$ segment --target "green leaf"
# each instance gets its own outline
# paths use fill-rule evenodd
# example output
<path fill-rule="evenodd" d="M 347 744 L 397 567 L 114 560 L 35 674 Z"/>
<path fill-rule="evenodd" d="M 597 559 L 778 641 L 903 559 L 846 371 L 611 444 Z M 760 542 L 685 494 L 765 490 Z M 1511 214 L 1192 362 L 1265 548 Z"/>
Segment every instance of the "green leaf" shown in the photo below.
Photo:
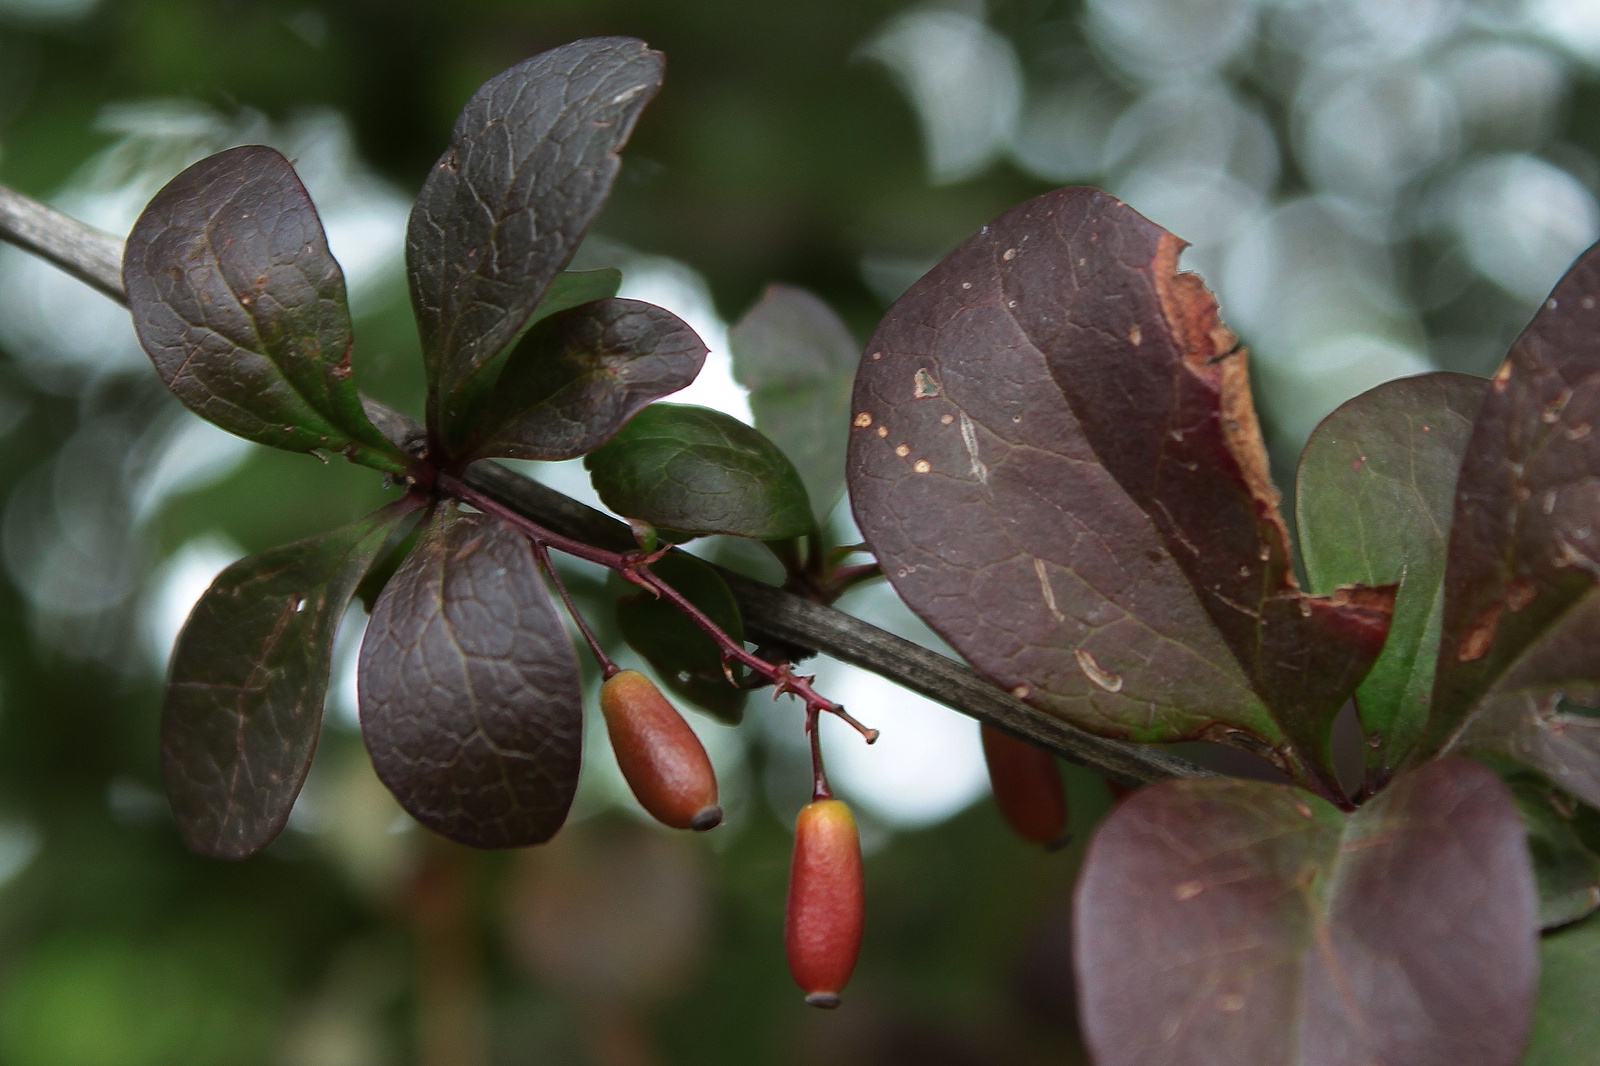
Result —
<path fill-rule="evenodd" d="M 819 524 L 825 521 L 843 494 L 852 384 L 861 350 L 841 319 L 822 301 L 805 290 L 783 285 L 770 285 L 759 302 L 728 333 L 735 378 L 748 389 L 756 428 L 781 448 L 801 473 Z"/>
<path fill-rule="evenodd" d="M 620 593 L 615 606 L 617 625 L 627 643 L 650 663 L 662 681 L 675 692 L 732 725 L 742 718 L 747 691 L 732 684 L 723 669 L 722 650 L 711 637 L 691 622 L 674 605 L 612 575 L 612 588 Z M 744 640 L 743 620 L 731 591 L 712 567 L 686 552 L 672 551 L 650 566 L 652 571 L 672 586 L 736 641 Z M 734 678 L 742 676 L 742 669 L 734 665 Z"/>
<path fill-rule="evenodd" d="M 1501 774 L 1511 791 L 1524 821 L 1539 892 L 1539 919 L 1541 928 L 1547 929 L 1573 923 L 1600 907 L 1600 858 L 1587 845 L 1575 820 L 1581 809 L 1575 801 L 1559 793 L 1534 773 L 1523 770 L 1511 770 Z"/>
<path fill-rule="evenodd" d="M 1540 949 L 1541 973 L 1530 1041 L 1521 1066 L 1600 1066 L 1600 988 L 1600 913 L 1577 924 L 1542 938 Z"/>
<path fill-rule="evenodd" d="M 799 536 L 811 530 L 812 520 L 806 489 L 792 463 L 763 435 L 726 414 L 701 407 L 657 403 L 638 413 L 611 441 L 584 458 L 596 490 L 608 507 L 624 517 L 640 519 L 662 528 L 698 535 L 719 533 L 768 540 Z"/>
<path fill-rule="evenodd" d="M 1279 1066 L 1449 1063 L 1455 1066 L 1514 1066 L 1523 1049 L 1538 981 L 1535 886 L 1521 821 L 1511 795 L 1492 771 L 1471 759 L 1437 759 L 1403 775 L 1356 812 L 1346 815 L 1313 795 L 1284 785 L 1224 778 L 1170 779 L 1139 790 L 1121 802 L 1096 831 L 1077 882 L 1073 935 L 1082 1027 L 1096 1066 L 1179 1066 L 1192 1063 Z"/>
<path fill-rule="evenodd" d="M 1381 780 L 1402 762 L 1422 731 L 1431 693 L 1444 594 L 1443 581 L 1457 470 L 1488 381 L 1460 374 L 1436 373 L 1388 382 L 1350 400 L 1326 418 L 1308 440 L 1300 460 L 1296 490 L 1296 508 L 1302 553 L 1312 592 L 1329 595 L 1344 585 L 1399 585 L 1394 615 L 1385 647 L 1357 691 L 1361 722 L 1368 735 L 1367 762 Z"/>
<path fill-rule="evenodd" d="M 271 842 L 283 828 L 305 776 L 317 739 L 337 627 L 360 581 L 412 504 L 401 501 L 331 533 L 253 555 L 226 568 L 197 603 L 179 638 L 173 656 L 162 717 L 162 770 L 172 808 L 184 839 L 193 849 L 218 858 L 243 858 Z"/>
<path fill-rule="evenodd" d="M 447 148 L 430 173 L 414 206 L 407 231 L 407 266 L 429 385 L 428 423 L 452 454 L 463 454 L 483 393 L 493 384 L 493 364 L 520 333 L 576 249 L 605 202 L 620 166 L 620 153 L 643 109 L 661 86 L 663 59 L 638 39 L 605 36 L 571 42 L 521 62 L 482 84 L 459 113 Z"/>
<path fill-rule="evenodd" d="M 129 235 L 123 262 L 124 282 L 137 335 L 169 389 L 191 410 L 222 428 L 256 442 L 299 452 L 338 451 L 356 462 L 390 472 L 404 472 L 407 458 L 367 420 L 351 376 L 352 335 L 342 272 L 331 255 L 315 208 L 287 160 L 271 148 L 244 145 L 203 159 L 174 178 L 150 201 Z"/>
<path fill-rule="evenodd" d="M 527 331 L 507 361 L 482 416 L 481 442 L 471 446 L 471 455 L 557 461 L 583 455 L 609 440 L 630 418 L 655 399 L 686 387 L 698 375 L 708 349 L 687 323 L 665 310 L 642 301 L 601 299 L 553 314 Z"/>

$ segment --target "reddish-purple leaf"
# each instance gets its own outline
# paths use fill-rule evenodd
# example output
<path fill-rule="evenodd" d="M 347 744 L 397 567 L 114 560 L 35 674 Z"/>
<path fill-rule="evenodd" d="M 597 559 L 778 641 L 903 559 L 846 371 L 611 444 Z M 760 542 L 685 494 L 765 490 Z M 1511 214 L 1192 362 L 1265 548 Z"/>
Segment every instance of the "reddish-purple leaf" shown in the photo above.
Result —
<path fill-rule="evenodd" d="M 391 471 L 403 471 L 403 455 L 369 424 L 350 374 L 351 327 L 342 272 L 330 254 L 320 219 L 288 160 L 271 148 L 254 145 L 235 148 L 203 159 L 173 179 L 152 199 L 130 233 L 122 267 L 135 329 L 164 382 L 185 405 L 205 419 L 250 440 L 296 451 L 342 451 L 357 461 Z"/>
<path fill-rule="evenodd" d="M 1294 584 L 1286 536 L 1250 396 L 1245 358 L 1197 276 L 1175 272 L 1182 242 L 1103 192 L 1073 187 L 1041 196 L 993 220 L 920 280 L 891 308 L 868 347 L 856 380 L 849 475 L 856 520 L 903 599 L 983 673 L 1039 707 L 1101 734 L 1158 742 L 1204 736 L 1282 747 L 1291 742 L 1309 762 L 1321 761 L 1331 720 L 1378 653 L 1386 631 L 1394 590 L 1353 589 L 1325 597 L 1306 596 Z"/>
<path fill-rule="evenodd" d="M 1097 1066 L 1515 1066 L 1522 1053 L 1538 978 L 1536 895 L 1521 819 L 1510 793 L 1492 771 L 1470 760 L 1446 757 L 1404 775 L 1349 817 L 1317 798 L 1289 786 L 1229 779 L 1168 780 L 1140 791 L 1114 809 L 1090 845 L 1076 892 L 1075 937 L 1082 1024 Z"/>
<path fill-rule="evenodd" d="M 448 506 L 439 513 L 378 599 L 362 646 L 358 678 L 362 732 L 378 775 L 415 819 L 453 840 L 476 847 L 509 847 L 542 843 L 563 824 L 575 791 L 581 755 L 582 711 L 577 663 L 564 624 L 545 589 L 528 543 L 514 528 L 491 516 L 461 514 Z"/>
<path fill-rule="evenodd" d="M 605 201 L 620 165 L 619 154 L 642 110 L 661 86 L 662 56 L 631 37 L 583 39 L 534 56 L 482 84 L 456 120 L 449 145 L 420 192 L 410 220 L 406 247 L 412 298 L 420 329 L 430 388 L 430 414 L 448 447 L 458 447 L 474 427 L 470 415 L 491 383 L 496 357 L 514 340 L 556 274 L 565 266 Z"/>
<path fill-rule="evenodd" d="M 226 568 L 196 604 L 174 650 L 162 718 L 162 772 L 173 811 L 184 840 L 197 851 L 219 858 L 243 858 L 271 842 L 282 830 L 306 774 L 317 739 L 336 629 L 359 583 L 407 510 L 393 505 L 332 533 L 258 553 Z"/>
<path fill-rule="evenodd" d="M 523 336 L 506 362 L 487 401 L 479 433 L 483 442 L 472 447 L 473 455 L 560 461 L 585 454 L 607 442 L 630 418 L 654 400 L 684 388 L 698 375 L 708 350 L 697 334 L 675 314 L 646 302 L 612 298 L 589 302 L 541 319 Z"/>
<path fill-rule="evenodd" d="M 1458 480 L 1447 566 L 1442 630 L 1430 717 L 1420 754 L 1443 749 L 1492 752 L 1522 761 L 1593 804 L 1600 804 L 1600 617 L 1600 287 L 1599 245 L 1579 258 L 1514 345 L 1484 396 Z"/>

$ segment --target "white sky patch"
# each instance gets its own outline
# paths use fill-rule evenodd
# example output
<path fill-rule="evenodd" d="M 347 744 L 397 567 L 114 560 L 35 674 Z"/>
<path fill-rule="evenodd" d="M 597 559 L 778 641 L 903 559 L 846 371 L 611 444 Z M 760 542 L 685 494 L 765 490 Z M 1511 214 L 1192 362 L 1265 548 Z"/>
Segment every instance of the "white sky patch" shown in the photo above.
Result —
<path fill-rule="evenodd" d="M 174 645 L 191 610 L 214 579 L 223 569 L 244 555 L 243 549 L 226 537 L 214 533 L 200 536 L 187 542 L 168 558 L 153 578 L 141 612 L 145 647 L 150 663 L 158 673 L 164 673 Z"/>
<path fill-rule="evenodd" d="M 326 710 L 337 723 L 353 730 L 359 729 L 358 667 L 360 650 L 368 619 L 360 601 L 353 601 L 343 617 L 335 642 Z"/>
<path fill-rule="evenodd" d="M 827 661 L 817 662 L 817 687 L 829 698 L 844 704 L 859 721 L 880 731 L 879 741 L 869 747 L 851 727 L 826 715 L 822 728 L 824 759 L 832 786 L 842 798 L 860 805 L 870 816 L 894 829 L 914 829 L 936 825 L 957 814 L 988 791 L 988 781 L 977 722 L 860 668 Z"/>
<path fill-rule="evenodd" d="M 860 54 L 887 67 L 915 108 L 921 124 L 930 182 L 937 185 L 957 182 L 978 174 L 1009 147 L 1021 108 L 1023 79 L 1019 59 L 1010 41 L 984 24 L 983 20 L 965 12 L 932 9 L 912 11 L 896 17 L 863 47 Z"/>
<path fill-rule="evenodd" d="M 218 483 L 238 469 L 257 446 L 185 411 L 155 466 L 138 486 L 133 508 L 135 520 L 141 522 L 157 513 L 171 498 Z"/>

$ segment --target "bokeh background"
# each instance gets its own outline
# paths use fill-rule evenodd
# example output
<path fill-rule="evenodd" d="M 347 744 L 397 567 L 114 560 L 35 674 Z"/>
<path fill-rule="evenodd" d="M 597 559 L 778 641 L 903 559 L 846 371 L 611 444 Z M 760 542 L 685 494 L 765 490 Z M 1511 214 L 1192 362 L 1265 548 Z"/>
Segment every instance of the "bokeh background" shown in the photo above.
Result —
<path fill-rule="evenodd" d="M 352 286 L 361 387 L 415 413 L 422 380 L 400 265 L 408 203 L 472 88 L 512 62 L 582 35 L 635 34 L 668 54 L 667 86 L 646 112 L 583 261 L 623 267 L 626 294 L 668 305 L 700 330 L 714 353 L 689 399 L 750 417 L 728 368 L 726 331 L 771 280 L 806 286 L 833 304 L 863 340 L 889 301 L 960 240 L 1000 210 L 1063 183 L 1097 183 L 1193 243 L 1184 263 L 1202 273 L 1254 353 L 1257 393 L 1283 488 L 1306 434 L 1334 405 L 1380 381 L 1437 367 L 1487 374 L 1566 264 L 1600 234 L 1600 3 L 1587 0 L 1031 0 L 910 5 L 886 0 L 0 0 L 0 181 L 121 234 L 151 194 L 184 165 L 233 143 L 269 142 L 297 159 Z M 756 699 L 737 730 L 694 716 L 722 776 L 729 823 L 704 838 L 658 832 L 635 808 L 594 731 L 574 820 L 553 845 L 524 853 L 476 855 L 445 845 L 411 825 L 372 775 L 356 732 L 352 663 L 362 612 L 346 618 L 318 761 L 286 834 L 261 856 L 230 866 L 184 853 L 161 795 L 155 755 L 161 671 L 187 609 L 218 569 L 241 554 L 321 531 L 371 508 L 386 492 L 371 473 L 243 444 L 185 414 L 158 385 L 120 308 L 9 247 L 0 263 L 0 1066 L 651 1064 L 982 1064 L 1078 1061 L 1065 905 L 1080 847 L 1045 856 L 1009 838 L 987 798 L 975 724 L 870 676 L 821 660 L 821 683 L 886 735 L 868 751 L 841 729 L 826 735 L 835 784 L 863 815 L 870 911 L 863 961 L 841 1012 L 807 1010 L 786 976 L 780 940 L 790 824 L 807 788 L 797 711 Z M 885 587 L 854 592 L 844 608 L 939 647 Z M 1068 770 L 1080 842 L 1108 804 L 1097 778 Z M 568 574 L 597 625 L 612 633 L 602 575 L 572 566 Z M 537 475 L 590 500 L 581 469 L 557 463 Z M 764 572 L 759 553 L 709 544 L 722 560 Z"/>

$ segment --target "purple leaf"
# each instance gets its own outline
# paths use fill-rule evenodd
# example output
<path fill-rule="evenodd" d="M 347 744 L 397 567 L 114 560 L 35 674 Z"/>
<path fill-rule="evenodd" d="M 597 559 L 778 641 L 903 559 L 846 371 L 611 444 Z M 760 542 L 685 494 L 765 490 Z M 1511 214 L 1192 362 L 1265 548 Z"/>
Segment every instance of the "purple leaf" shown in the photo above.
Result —
<path fill-rule="evenodd" d="M 145 209 L 128 237 L 123 266 L 124 282 L 137 333 L 163 381 L 186 406 L 207 420 L 246 439 L 295 451 L 341 451 L 357 462 L 396 472 L 404 470 L 404 455 L 366 419 L 350 371 L 351 328 L 342 272 L 329 252 L 321 222 L 301 182 L 281 153 L 263 146 L 242 146 L 203 159 L 166 184 Z"/>
<path fill-rule="evenodd" d="M 1419 756 L 1443 749 L 1501 754 L 1545 773 L 1556 785 L 1600 806 L 1600 632 L 1600 362 L 1600 249 L 1599 245 L 1579 258 L 1514 345 L 1484 396 L 1458 477 L 1446 575 L 1442 629 L 1430 715 Z"/>
<path fill-rule="evenodd" d="M 1250 397 L 1245 358 L 1197 276 L 1175 272 L 1182 242 L 1103 192 L 1073 187 L 1041 196 L 996 218 L 921 279 L 891 308 L 868 347 L 856 380 L 849 475 L 856 520 L 902 598 L 981 672 L 1038 707 L 1097 733 L 1153 742 L 1204 737 L 1245 743 L 1280 761 L 1323 763 L 1330 722 L 1383 645 L 1394 589 L 1349 589 L 1327 597 L 1306 596 L 1294 584 L 1286 535 Z"/>
<path fill-rule="evenodd" d="M 663 57 L 631 37 L 583 39 L 537 55 L 492 78 L 476 91 L 457 118 L 448 147 L 425 183 L 412 212 L 406 245 L 412 300 L 420 328 L 430 390 L 430 421 L 451 450 L 457 450 L 473 427 L 472 413 L 492 381 L 496 357 L 516 338 L 553 279 L 566 264 L 607 198 L 620 164 L 618 155 L 642 110 L 660 88 Z"/>
<path fill-rule="evenodd" d="M 1409 772 L 1351 816 L 1290 786 L 1229 779 L 1168 780 L 1141 790 L 1114 810 L 1090 844 L 1077 890 L 1074 926 L 1082 1024 L 1097 1066 L 1360 1066 L 1371 1062 L 1411 1066 L 1514 1066 L 1521 1058 L 1538 978 L 1536 895 L 1521 819 L 1509 792 L 1491 770 L 1467 759 L 1446 757 Z"/>
<path fill-rule="evenodd" d="M 563 824 L 575 791 L 581 755 L 582 710 L 578 668 L 565 626 L 542 583 L 529 544 L 516 530 L 495 517 L 462 514 L 450 506 L 440 511 L 378 599 L 362 646 L 358 676 L 362 731 L 378 775 L 415 819 L 445 836 L 475 847 L 515 847 L 547 841 Z"/>
<path fill-rule="evenodd" d="M 707 350 L 698 335 L 676 315 L 652 304 L 624 299 L 601 299 L 552 314 L 529 329 L 507 360 L 483 413 L 482 443 L 472 446 L 472 454 L 536 460 L 562 460 L 586 454 L 610 440 L 633 416 L 652 401 L 688 386 L 700 372 Z"/>
<path fill-rule="evenodd" d="M 306 774 L 317 741 L 336 630 L 357 586 L 407 511 L 394 505 L 331 533 L 266 551 L 232 564 L 219 575 L 194 608 L 174 650 L 162 718 L 162 769 L 167 791 L 181 834 L 192 849 L 218 858 L 243 858 L 271 842 L 282 830 Z"/>

